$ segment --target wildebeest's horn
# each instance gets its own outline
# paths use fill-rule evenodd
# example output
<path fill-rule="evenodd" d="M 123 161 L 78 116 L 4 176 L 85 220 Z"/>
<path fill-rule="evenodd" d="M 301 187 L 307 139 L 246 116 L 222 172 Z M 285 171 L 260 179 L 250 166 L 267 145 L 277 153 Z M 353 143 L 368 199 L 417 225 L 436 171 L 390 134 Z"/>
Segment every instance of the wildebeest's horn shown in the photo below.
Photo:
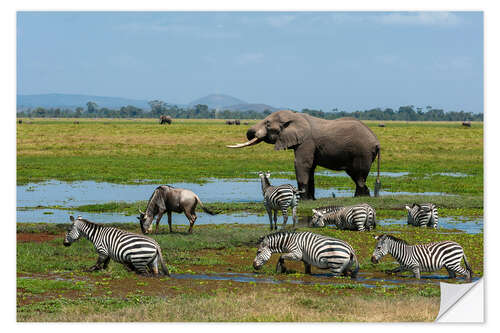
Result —
<path fill-rule="evenodd" d="M 232 148 L 240 148 L 253 145 L 259 143 L 260 141 L 260 139 L 256 137 L 251 140 L 245 143 L 242 143 L 234 145 L 229 145 L 225 147 Z"/>

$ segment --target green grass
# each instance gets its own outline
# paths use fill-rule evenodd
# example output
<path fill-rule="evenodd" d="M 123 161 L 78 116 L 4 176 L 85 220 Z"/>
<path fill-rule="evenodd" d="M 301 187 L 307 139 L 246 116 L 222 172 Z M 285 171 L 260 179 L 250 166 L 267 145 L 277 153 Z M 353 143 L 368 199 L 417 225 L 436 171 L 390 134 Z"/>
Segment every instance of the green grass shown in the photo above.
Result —
<path fill-rule="evenodd" d="M 247 126 L 225 126 L 222 121 L 204 120 L 177 120 L 173 126 L 159 126 L 155 120 L 122 121 L 114 120 L 81 120 L 79 125 L 72 124 L 72 120 L 36 120 L 31 124 L 17 124 L 17 184 L 55 179 L 65 181 L 90 180 L 123 183 L 141 183 L 204 182 L 208 178 L 255 178 L 255 172 L 264 169 L 274 172 L 293 172 L 287 178 L 294 179 L 293 151 L 275 151 L 271 145 L 263 144 L 243 149 L 227 149 L 224 145 L 244 141 Z M 432 192 L 478 195 L 483 194 L 483 126 L 479 123 L 468 129 L 463 128 L 457 123 L 419 123 L 387 122 L 387 128 L 378 128 L 375 122 L 366 122 L 378 136 L 382 147 L 382 171 L 393 172 L 410 172 L 408 176 L 394 178 L 382 177 L 383 189 L 393 191 Z M 316 175 L 317 186 L 327 187 L 354 188 L 348 177 L 329 177 Z M 470 175 L 466 178 L 434 175 L 443 172 L 458 172 Z M 372 188 L 374 179 L 370 176 L 367 184 Z"/>

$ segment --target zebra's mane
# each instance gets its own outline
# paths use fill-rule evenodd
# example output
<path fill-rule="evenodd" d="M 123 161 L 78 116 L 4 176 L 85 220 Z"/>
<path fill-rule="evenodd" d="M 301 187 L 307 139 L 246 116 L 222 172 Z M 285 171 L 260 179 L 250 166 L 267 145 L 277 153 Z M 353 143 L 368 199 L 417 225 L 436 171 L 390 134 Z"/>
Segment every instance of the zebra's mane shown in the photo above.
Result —
<path fill-rule="evenodd" d="M 336 210 L 344 207 L 342 206 L 333 205 L 331 206 L 327 206 L 316 208 L 316 210 Z"/>
<path fill-rule="evenodd" d="M 296 232 L 295 228 L 294 230 L 286 230 L 284 231 L 282 230 L 271 233 L 260 237 L 258 241 L 258 244 L 260 244 L 264 239 L 269 238 L 273 238 L 277 236 L 283 236 L 296 233 Z"/>
<path fill-rule="evenodd" d="M 95 226 L 104 226 L 104 225 L 99 223 L 93 222 L 89 220 L 85 219 L 81 217 L 77 217 L 79 218 L 75 219 L 75 222 L 79 220 L 80 221 L 85 222 L 83 223 L 89 224 Z"/>
<path fill-rule="evenodd" d="M 407 245 L 409 244 L 404 240 L 391 235 L 389 235 L 385 234 L 387 235 L 383 235 L 387 238 L 393 241 Z"/>

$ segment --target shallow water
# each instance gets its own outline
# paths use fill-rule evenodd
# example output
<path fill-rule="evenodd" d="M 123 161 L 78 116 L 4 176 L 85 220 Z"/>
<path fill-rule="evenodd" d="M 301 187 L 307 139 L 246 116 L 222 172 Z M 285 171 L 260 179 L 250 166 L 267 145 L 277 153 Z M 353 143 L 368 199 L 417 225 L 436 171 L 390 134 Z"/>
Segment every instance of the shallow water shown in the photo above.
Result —
<path fill-rule="evenodd" d="M 304 285 L 324 285 L 347 284 L 355 282 L 366 288 L 372 288 L 376 287 L 391 288 L 397 287 L 398 284 L 439 284 L 441 280 L 448 280 L 448 275 L 422 275 L 420 280 L 410 277 L 399 277 L 392 275 L 387 275 L 387 278 L 383 277 L 377 277 L 367 273 L 360 272 L 355 280 L 350 279 L 340 282 L 334 280 L 331 282 L 325 282 L 324 280 L 314 281 L 308 281 L 293 279 L 278 279 L 271 277 L 260 277 L 260 274 L 252 273 L 228 273 L 206 274 L 171 274 L 171 278 L 182 279 L 220 280 L 250 283 L 264 283 L 277 284 L 288 283 Z M 335 276 L 330 273 L 310 274 L 311 277 L 326 278 L 332 278 Z M 457 281 L 465 282 L 464 278 L 459 277 Z M 472 282 L 477 281 L 480 277 L 473 277 Z M 286 278 L 286 275 L 281 276 Z"/>
<path fill-rule="evenodd" d="M 463 231 L 470 234 L 475 234 L 483 232 L 483 218 L 448 217 L 438 217 L 438 231 L 444 229 L 455 229 Z M 407 225 L 407 218 L 406 217 L 399 219 L 386 219 L 378 221 L 382 225 Z M 408 227 L 416 228 L 412 226 L 408 226 Z"/>
<path fill-rule="evenodd" d="M 132 202 L 149 199 L 157 185 L 151 184 L 144 185 L 136 184 L 124 184 L 102 183 L 91 181 L 68 182 L 51 181 L 42 183 L 33 183 L 17 186 L 17 207 L 55 206 L 75 206 L 120 201 Z M 185 183 L 171 183 L 172 186 L 189 189 L 196 193 L 203 202 L 253 202 L 262 200 L 260 180 L 256 179 L 235 179 L 229 180 L 211 179 L 206 184 Z M 335 188 L 325 189 L 316 188 L 316 198 L 331 197 L 333 191 L 336 197 L 352 197 L 354 193 L 354 185 L 352 189 L 339 189 Z M 379 195 L 447 195 L 439 192 L 421 192 L 417 193 L 405 192 L 395 192 L 381 191 Z M 272 185 L 289 184 L 296 185 L 295 181 L 286 179 L 272 179 Z"/>

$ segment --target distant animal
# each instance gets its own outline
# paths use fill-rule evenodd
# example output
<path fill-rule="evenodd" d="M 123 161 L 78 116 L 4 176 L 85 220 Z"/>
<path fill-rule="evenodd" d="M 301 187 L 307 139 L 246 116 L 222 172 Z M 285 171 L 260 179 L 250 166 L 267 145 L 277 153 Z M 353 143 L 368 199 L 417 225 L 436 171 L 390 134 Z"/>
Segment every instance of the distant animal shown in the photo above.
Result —
<path fill-rule="evenodd" d="M 414 203 L 410 208 L 407 204 L 405 207 L 408 213 L 407 220 L 407 224 L 419 227 L 426 226 L 432 228 L 437 228 L 438 220 L 438 213 L 437 208 L 434 204 L 428 203 L 420 204 Z"/>
<path fill-rule="evenodd" d="M 73 124 L 79 124 L 79 121 L 74 121 Z"/>
<path fill-rule="evenodd" d="M 245 125 L 249 125 L 249 123 L 247 122 L 242 123 Z"/>
<path fill-rule="evenodd" d="M 233 125 L 234 123 L 234 121 L 230 120 L 228 120 L 224 123 L 227 125 Z"/>
<path fill-rule="evenodd" d="M 333 238 L 308 232 L 301 232 L 279 231 L 260 238 L 257 252 L 253 262 L 253 267 L 257 270 L 261 268 L 270 258 L 273 253 L 286 253 L 280 256 L 275 270 L 282 273 L 286 272 L 286 268 L 284 264 L 284 260 L 300 261 L 304 263 L 306 274 L 311 274 L 311 265 L 323 269 L 328 269 L 335 275 L 351 275 L 351 278 L 355 278 L 359 270 L 359 264 L 354 250 L 347 242 Z"/>
<path fill-rule="evenodd" d="M 332 170 L 344 170 L 351 178 L 356 185 L 355 196 L 370 196 L 370 191 L 366 185 L 366 181 L 372 164 L 377 157 L 377 176 L 375 189 L 380 188 L 380 142 L 372 130 L 360 121 L 354 118 L 344 118 L 329 120 L 314 117 L 304 113 L 299 113 L 288 110 L 274 112 L 247 130 L 246 136 L 248 141 L 244 143 L 227 146 L 229 148 L 240 148 L 252 146 L 264 142 L 274 145 L 275 150 L 293 149 L 295 157 L 295 171 L 299 190 L 305 190 L 301 198 L 306 200 L 315 199 L 315 188 L 314 175 L 316 167 L 320 166 Z M 378 189 L 374 192 L 378 195 Z"/>
<path fill-rule="evenodd" d="M 285 227 L 287 222 L 288 215 L 287 211 L 290 206 L 292 210 L 293 227 L 295 227 L 297 218 L 296 211 L 298 204 L 300 192 L 296 188 L 289 184 L 285 184 L 277 186 L 272 186 L 269 180 L 270 176 L 270 172 L 264 173 L 259 171 L 259 176 L 261 180 L 261 187 L 264 200 L 264 205 L 268 213 L 270 225 L 270 229 L 273 230 L 272 213 L 274 213 L 274 229 L 277 230 L 277 211 L 281 210 L 283 217 L 283 227 Z"/>
<path fill-rule="evenodd" d="M 166 124 L 164 123 L 171 124 L 172 122 L 172 118 L 169 116 L 163 115 L 161 116 L 160 117 L 160 124 Z"/>
<path fill-rule="evenodd" d="M 22 122 L 22 119 L 19 119 L 18 122 L 20 124 L 22 124 L 23 120 Z"/>
<path fill-rule="evenodd" d="M 451 241 L 444 241 L 425 244 L 410 245 L 405 241 L 390 235 L 381 235 L 374 237 L 377 241 L 371 260 L 374 263 L 378 263 L 381 258 L 389 253 L 397 260 L 400 266 L 392 270 L 385 271 L 390 274 L 405 271 L 411 271 L 417 279 L 420 279 L 421 272 L 431 272 L 440 270 L 444 266 L 447 270 L 450 278 L 455 278 L 457 273 L 464 276 L 469 283 L 472 277 L 472 271 L 462 247 L 458 243 Z M 461 267 L 461 262 L 463 257 L 466 269 Z"/>
<path fill-rule="evenodd" d="M 234 120 L 234 124 L 236 125 L 240 125 L 240 120 Z"/>
<path fill-rule="evenodd" d="M 164 263 L 160 247 L 156 241 L 149 237 L 94 223 L 80 217 L 75 220 L 73 216 L 69 216 L 72 223 L 65 236 L 63 243 L 64 246 L 69 246 L 83 236 L 92 242 L 99 256 L 96 264 L 89 268 L 89 272 L 108 268 L 110 258 L 120 263 L 124 264 L 127 269 L 142 275 L 159 275 L 159 266 L 163 274 L 170 275 L 168 270 Z"/>
<path fill-rule="evenodd" d="M 469 121 L 464 121 L 463 123 L 462 121 L 462 126 L 469 127 L 471 127 L 471 122 Z"/>
<path fill-rule="evenodd" d="M 198 203 L 205 212 L 211 215 L 215 215 L 215 213 L 205 207 L 199 197 L 193 192 L 187 189 L 177 188 L 167 185 L 162 185 L 155 189 L 148 202 L 145 213 L 139 210 L 140 216 L 136 218 L 140 221 L 141 230 L 145 234 L 152 232 L 152 222 L 157 215 L 155 233 L 159 232 L 158 231 L 160 221 L 165 212 L 167 212 L 168 216 L 169 231 L 172 232 L 172 212 L 180 213 L 184 213 L 190 223 L 189 233 L 192 233 L 193 226 L 197 218 L 195 210 Z"/>
<path fill-rule="evenodd" d="M 345 230 L 369 231 L 376 228 L 376 212 L 371 206 L 365 203 L 345 207 L 333 206 L 325 207 L 311 210 L 313 211 L 312 225 L 316 227 L 323 227 L 332 224 L 336 225 L 338 229 Z"/>
<path fill-rule="evenodd" d="M 378 127 L 385 127 L 385 124 L 384 123 L 380 123 L 379 122 Z"/>

